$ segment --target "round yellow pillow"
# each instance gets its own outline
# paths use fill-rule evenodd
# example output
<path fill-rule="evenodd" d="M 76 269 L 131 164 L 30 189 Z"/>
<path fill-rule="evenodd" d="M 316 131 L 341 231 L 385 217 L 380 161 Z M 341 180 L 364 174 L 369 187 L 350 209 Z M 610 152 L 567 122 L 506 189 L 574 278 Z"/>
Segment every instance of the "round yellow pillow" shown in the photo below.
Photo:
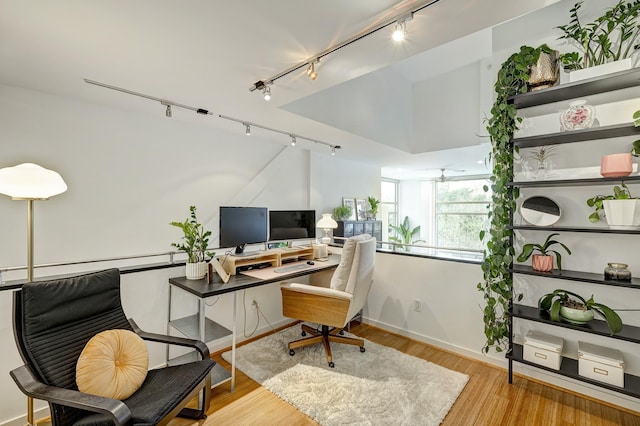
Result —
<path fill-rule="evenodd" d="M 126 399 L 138 390 L 146 378 L 148 367 L 148 351 L 145 343 L 138 335 L 129 330 L 118 329 L 109 330 L 96 334 L 85 346 L 76 364 L 76 383 L 80 392 L 121 400 Z"/>

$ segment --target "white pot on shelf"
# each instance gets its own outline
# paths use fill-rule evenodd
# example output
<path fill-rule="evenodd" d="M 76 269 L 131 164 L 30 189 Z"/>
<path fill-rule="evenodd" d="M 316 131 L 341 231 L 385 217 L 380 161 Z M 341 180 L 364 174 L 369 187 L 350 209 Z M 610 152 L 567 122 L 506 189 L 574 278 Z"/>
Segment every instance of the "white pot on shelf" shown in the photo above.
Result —
<path fill-rule="evenodd" d="M 599 65 L 587 68 L 576 70 L 569 72 L 569 82 L 574 82 L 579 81 L 612 73 L 631 69 L 634 66 L 631 58 L 624 59 Z"/>
<path fill-rule="evenodd" d="M 627 200 L 604 200 L 603 205 L 605 212 L 607 223 L 611 228 L 630 228 L 637 227 L 640 223 L 638 222 L 636 213 L 638 201 L 637 199 L 629 199 Z"/>
<path fill-rule="evenodd" d="M 202 279 L 206 275 L 207 269 L 207 263 L 203 261 L 201 262 L 192 263 L 186 262 L 186 279 L 197 280 Z"/>

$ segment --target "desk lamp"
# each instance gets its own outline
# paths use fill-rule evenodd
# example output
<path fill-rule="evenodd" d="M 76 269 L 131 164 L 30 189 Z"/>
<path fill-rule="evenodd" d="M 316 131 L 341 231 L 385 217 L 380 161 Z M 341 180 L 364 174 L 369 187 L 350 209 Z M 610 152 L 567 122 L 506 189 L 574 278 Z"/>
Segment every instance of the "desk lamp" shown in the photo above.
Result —
<path fill-rule="evenodd" d="M 44 200 L 64 192 L 67 190 L 67 186 L 63 179 L 57 172 L 46 169 L 38 165 L 30 163 L 24 163 L 13 167 L 8 167 L 0 169 L 0 193 L 12 197 L 13 200 L 23 200 L 27 201 L 28 212 L 27 217 L 28 226 L 27 229 L 28 251 L 27 256 L 27 278 L 28 282 L 33 281 L 33 200 Z M 33 399 L 28 396 L 28 402 L 27 421 L 29 426 L 34 425 L 33 412 Z"/>
<path fill-rule="evenodd" d="M 316 224 L 317 228 L 321 228 L 323 231 L 323 236 L 321 240 L 322 244 L 328 244 L 331 242 L 331 238 L 329 235 L 329 229 L 336 229 L 338 226 L 337 222 L 332 218 L 330 213 L 326 213 L 322 214 L 322 218 Z"/>

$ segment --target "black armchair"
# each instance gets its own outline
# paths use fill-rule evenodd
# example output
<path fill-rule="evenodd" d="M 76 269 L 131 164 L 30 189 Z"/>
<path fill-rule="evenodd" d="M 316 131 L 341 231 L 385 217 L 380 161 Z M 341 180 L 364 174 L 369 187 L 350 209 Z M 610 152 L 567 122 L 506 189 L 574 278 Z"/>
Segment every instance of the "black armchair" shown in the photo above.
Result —
<path fill-rule="evenodd" d="M 210 397 L 210 372 L 215 364 L 205 343 L 195 340 L 142 332 L 133 320 L 126 319 L 120 300 L 120 275 L 117 268 L 70 278 L 29 283 L 14 293 L 14 334 L 17 346 L 25 364 L 9 373 L 22 392 L 33 398 L 48 401 L 53 425 L 155 425 L 167 423 L 176 416 L 198 419 L 206 418 Z M 150 370 L 142 385 L 133 395 L 122 401 L 79 392 L 75 380 L 76 362 L 87 342 L 97 333 L 111 329 L 123 329 L 133 331 L 146 340 L 195 348 L 202 359 L 191 363 Z M 185 406 L 200 394 L 197 409 Z"/>

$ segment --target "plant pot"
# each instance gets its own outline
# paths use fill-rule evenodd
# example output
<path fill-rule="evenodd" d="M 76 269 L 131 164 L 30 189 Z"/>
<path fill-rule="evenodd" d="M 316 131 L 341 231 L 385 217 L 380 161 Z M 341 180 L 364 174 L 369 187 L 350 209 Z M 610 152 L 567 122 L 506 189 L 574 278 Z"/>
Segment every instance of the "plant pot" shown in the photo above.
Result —
<path fill-rule="evenodd" d="M 190 263 L 186 263 L 186 278 L 192 280 L 197 280 L 202 279 L 206 275 L 207 269 L 207 263 L 203 261 L 204 262 Z"/>
<path fill-rule="evenodd" d="M 569 74 L 569 81 L 574 82 L 579 81 L 612 73 L 631 69 L 633 65 L 631 57 L 625 59 L 616 61 L 578 70 L 571 71 Z"/>
<path fill-rule="evenodd" d="M 626 200 L 604 200 L 603 203 L 607 224 L 612 228 L 619 228 L 623 229 L 637 227 L 638 223 L 636 219 L 636 208 L 638 201 L 637 199 L 628 199 Z"/>
<path fill-rule="evenodd" d="M 550 53 L 541 52 L 537 63 L 532 66 L 530 72 L 530 76 L 528 81 L 529 91 L 535 91 L 551 87 L 557 83 L 559 78 L 559 67 L 558 58 L 559 54 L 556 50 Z"/>
<path fill-rule="evenodd" d="M 553 268 L 553 256 L 546 255 L 542 255 L 534 254 L 532 258 L 532 268 L 537 271 L 546 272 L 550 272 Z"/>
<path fill-rule="evenodd" d="M 604 155 L 601 160 L 601 170 L 600 172 L 603 177 L 621 177 L 630 175 L 633 172 L 632 157 L 631 153 L 617 153 L 619 154 Z"/>
<path fill-rule="evenodd" d="M 594 319 L 594 315 L 593 311 L 589 309 L 585 310 L 572 308 L 561 306 L 560 309 L 560 316 L 566 321 L 573 324 L 584 324 Z"/>

